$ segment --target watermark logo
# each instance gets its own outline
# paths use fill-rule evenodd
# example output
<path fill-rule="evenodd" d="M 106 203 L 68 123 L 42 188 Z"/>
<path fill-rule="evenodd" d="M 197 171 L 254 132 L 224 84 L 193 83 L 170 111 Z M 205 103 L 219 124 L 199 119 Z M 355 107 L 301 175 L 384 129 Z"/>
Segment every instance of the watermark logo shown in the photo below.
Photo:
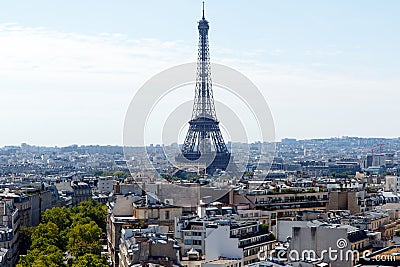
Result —
<path fill-rule="evenodd" d="M 336 246 L 340 249 L 343 249 L 347 247 L 348 243 L 346 242 L 348 241 L 342 238 L 340 239 L 338 239 L 336 244 L 338 245 Z"/>
<path fill-rule="evenodd" d="M 341 238 L 336 241 L 336 246 L 331 247 L 330 245 L 327 249 L 318 249 L 318 251 L 311 249 L 305 249 L 301 251 L 294 249 L 290 249 L 268 250 L 268 247 L 261 247 L 258 253 L 258 260 L 263 261 L 270 259 L 276 259 L 283 262 L 291 262 L 303 260 L 317 260 L 325 262 L 332 262 L 336 261 L 353 263 L 362 260 L 368 262 L 392 262 L 397 260 L 400 255 L 386 254 L 382 254 L 374 255 L 368 250 L 361 252 L 357 250 L 348 249 L 349 243 L 347 239 Z"/>

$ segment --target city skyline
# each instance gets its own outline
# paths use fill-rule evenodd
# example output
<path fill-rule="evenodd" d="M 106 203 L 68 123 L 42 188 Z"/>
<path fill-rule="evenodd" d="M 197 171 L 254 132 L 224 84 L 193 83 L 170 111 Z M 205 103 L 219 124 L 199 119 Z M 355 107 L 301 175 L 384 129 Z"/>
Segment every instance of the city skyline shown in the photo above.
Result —
<path fill-rule="evenodd" d="M 0 57 L 2 64 L 0 78 L 3 83 L 0 96 L 4 103 L 0 106 L 1 117 L 0 146 L 26 143 L 38 145 L 59 146 L 74 144 L 122 144 L 122 130 L 126 109 L 135 92 L 147 79 L 165 69 L 178 64 L 195 61 L 197 41 L 196 24 L 201 16 L 201 1 L 187 3 L 182 1 L 156 2 L 158 4 L 121 2 L 118 6 L 100 2 L 75 5 L 43 1 L 35 3 L 25 3 L 21 8 L 8 2 L 0 12 Z M 394 11 L 400 5 L 394 1 L 379 5 L 372 1 L 321 3 L 310 1 L 295 4 L 287 2 L 276 3 L 259 1 L 251 5 L 241 2 L 210 2 L 206 3 L 206 13 L 211 25 L 210 37 L 212 61 L 233 67 L 248 76 L 259 88 L 266 98 L 274 116 L 277 140 L 287 137 L 303 139 L 342 136 L 397 137 L 399 129 L 390 116 L 400 111 L 396 103 L 398 85 L 399 55 L 396 50 L 399 43 L 398 30 L 400 23 Z M 189 88 L 189 94 L 193 95 L 193 88 Z"/>
<path fill-rule="evenodd" d="M 183 0 L 161 1 L 81 1 L 39 0 L 4 4 L 0 12 L 0 212 L 0 266 L 121 267 L 275 267 L 324 266 L 341 267 L 400 266 L 400 127 L 393 118 L 400 110 L 398 103 L 400 79 L 398 1 L 388 1 L 383 4 L 369 0 L 323 2 L 316 0 L 292 1 L 191 1 Z"/>

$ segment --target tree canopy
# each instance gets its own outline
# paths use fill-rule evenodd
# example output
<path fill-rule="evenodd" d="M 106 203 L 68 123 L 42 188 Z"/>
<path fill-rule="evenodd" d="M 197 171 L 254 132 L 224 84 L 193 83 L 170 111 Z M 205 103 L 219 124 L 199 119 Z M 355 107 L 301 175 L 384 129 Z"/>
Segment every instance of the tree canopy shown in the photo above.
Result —
<path fill-rule="evenodd" d="M 25 255 L 22 255 L 17 266 L 20 267 L 55 266 L 88 266 L 107 266 L 105 258 L 100 256 L 101 250 L 101 233 L 105 232 L 106 206 L 93 200 L 89 200 L 71 208 L 61 207 L 56 207 L 49 209 L 42 213 L 41 222 L 38 226 L 32 227 L 24 228 L 23 235 L 24 241 L 30 246 Z"/>
<path fill-rule="evenodd" d="M 87 254 L 77 258 L 75 262 L 73 263 L 72 267 L 106 267 L 110 266 L 106 263 L 105 259 L 97 255 L 93 254 Z"/>
<path fill-rule="evenodd" d="M 68 244 L 67 248 L 70 253 L 75 256 L 82 256 L 89 253 L 92 254 L 100 254 L 101 250 L 101 242 L 99 238 L 102 232 L 102 231 L 94 221 L 89 222 L 91 223 L 82 224 L 78 224 L 69 230 L 68 235 Z"/>

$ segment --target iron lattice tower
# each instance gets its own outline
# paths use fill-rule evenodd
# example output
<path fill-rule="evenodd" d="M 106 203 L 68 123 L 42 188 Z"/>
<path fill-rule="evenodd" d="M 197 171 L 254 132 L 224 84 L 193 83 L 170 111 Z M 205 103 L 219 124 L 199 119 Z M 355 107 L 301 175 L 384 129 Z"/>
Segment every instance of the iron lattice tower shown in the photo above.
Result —
<path fill-rule="evenodd" d="M 201 159 L 200 164 L 206 165 L 206 173 L 211 174 L 217 169 L 225 170 L 229 162 L 231 155 L 226 146 L 222 136 L 216 114 L 213 96 L 212 85 L 208 35 L 209 25 L 204 15 L 204 1 L 203 4 L 203 14 L 202 19 L 198 22 L 199 38 L 196 83 L 195 92 L 195 96 L 191 120 L 189 122 L 189 128 L 182 149 L 182 155 L 187 159 L 192 161 Z"/>

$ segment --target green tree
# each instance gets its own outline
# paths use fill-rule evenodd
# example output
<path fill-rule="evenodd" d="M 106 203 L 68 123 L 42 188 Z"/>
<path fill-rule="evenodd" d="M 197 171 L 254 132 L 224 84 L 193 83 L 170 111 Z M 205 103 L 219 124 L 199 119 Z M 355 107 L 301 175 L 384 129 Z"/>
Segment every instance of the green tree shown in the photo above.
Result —
<path fill-rule="evenodd" d="M 117 171 L 113 173 L 113 176 L 119 178 L 126 178 L 130 175 L 122 171 Z"/>
<path fill-rule="evenodd" d="M 76 206 L 71 209 L 72 213 L 72 218 L 74 222 L 78 221 L 82 221 L 82 218 L 88 217 L 89 219 L 93 221 L 105 232 L 106 228 L 106 206 L 103 204 L 101 204 L 92 199 L 88 201 L 82 202 L 77 206 Z M 86 221 L 83 223 L 87 223 Z"/>
<path fill-rule="evenodd" d="M 94 221 L 89 217 L 85 217 L 79 216 L 79 214 L 76 215 L 74 215 L 74 219 L 72 225 L 70 226 L 74 227 L 78 225 L 88 224 L 89 223 Z"/>
<path fill-rule="evenodd" d="M 51 222 L 49 222 L 45 224 L 41 223 L 35 228 L 35 230 L 32 235 L 32 242 L 31 249 L 40 249 L 38 250 L 46 249 L 48 246 L 53 245 L 58 247 L 62 246 L 59 229 L 57 225 Z"/>
<path fill-rule="evenodd" d="M 255 174 L 252 172 L 247 172 L 242 176 L 247 177 L 251 177 Z"/>
<path fill-rule="evenodd" d="M 37 267 L 48 266 L 55 267 L 66 266 L 63 262 L 63 252 L 57 247 L 53 245 L 49 245 L 40 249 L 36 249 L 30 250 L 26 256 L 21 256 L 17 267 Z"/>
<path fill-rule="evenodd" d="M 102 228 L 105 232 L 106 206 L 95 201 L 91 201 L 83 202 L 79 205 L 72 208 L 53 208 L 48 210 L 42 214 L 42 221 L 38 226 L 30 228 L 21 228 L 21 242 L 26 246 L 25 250 L 26 255 L 22 255 L 17 266 L 19 267 L 58 266 L 67 266 L 65 263 L 64 252 L 68 252 L 73 256 L 78 257 L 76 260 L 72 259 L 68 260 L 68 267 L 74 262 L 82 264 L 76 266 L 103 266 L 104 260 L 100 255 L 101 249 L 101 238 Z M 93 256 L 83 257 L 87 254 L 91 254 Z M 29 250 L 26 250 L 29 246 Z"/>
<path fill-rule="evenodd" d="M 96 254 L 100 254 L 102 248 L 101 245 L 100 234 L 101 236 L 102 231 L 95 222 L 91 221 L 90 223 L 86 224 L 78 224 L 74 227 L 69 230 L 68 235 L 68 243 L 67 248 L 70 253 L 76 257 L 84 255 L 89 253 Z"/>
<path fill-rule="evenodd" d="M 51 209 L 48 209 L 44 212 L 42 214 L 42 223 L 46 223 L 51 222 L 57 225 L 60 230 L 61 231 L 62 231 L 68 228 L 71 224 L 71 217 L 70 210 L 65 207 L 55 207 Z"/>
<path fill-rule="evenodd" d="M 65 266 L 63 262 L 63 253 L 60 249 L 55 246 L 49 246 L 46 250 L 39 254 L 39 256 L 37 257 L 32 265 L 33 267 L 46 266 L 53 266 L 57 267 L 61 266 Z"/>
<path fill-rule="evenodd" d="M 85 254 L 85 255 L 78 257 L 74 262 L 72 266 L 73 267 L 107 267 L 109 266 L 106 261 L 104 257 L 101 257 L 97 255 L 91 254 Z"/>
<path fill-rule="evenodd" d="M 32 250 L 30 250 L 27 255 L 21 255 L 19 259 L 18 264 L 17 263 L 16 267 L 28 267 L 32 266 L 32 262 L 33 263 L 35 259 L 35 255 L 32 254 Z"/>

